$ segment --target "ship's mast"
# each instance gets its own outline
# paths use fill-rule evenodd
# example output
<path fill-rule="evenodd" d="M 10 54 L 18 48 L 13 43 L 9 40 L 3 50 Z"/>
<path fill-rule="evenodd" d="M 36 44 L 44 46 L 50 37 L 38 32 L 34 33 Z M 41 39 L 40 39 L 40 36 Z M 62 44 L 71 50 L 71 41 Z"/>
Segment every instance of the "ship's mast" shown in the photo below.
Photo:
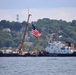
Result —
<path fill-rule="evenodd" d="M 58 29 L 55 31 L 56 35 L 56 41 L 58 44 Z"/>
<path fill-rule="evenodd" d="M 23 55 L 23 50 L 22 49 L 24 44 L 26 33 L 29 23 L 28 25 L 29 21 L 29 19 L 31 15 L 32 14 L 28 14 L 28 18 L 26 24 L 23 36 L 22 41 L 19 47 L 19 51 L 18 49 L 19 53 L 19 54 Z"/>

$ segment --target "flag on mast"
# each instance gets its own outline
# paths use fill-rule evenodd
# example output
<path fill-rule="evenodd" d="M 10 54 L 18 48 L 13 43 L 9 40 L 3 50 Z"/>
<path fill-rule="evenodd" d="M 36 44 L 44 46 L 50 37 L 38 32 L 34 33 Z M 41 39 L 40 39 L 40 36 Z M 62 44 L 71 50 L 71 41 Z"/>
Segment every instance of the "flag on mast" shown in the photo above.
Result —
<path fill-rule="evenodd" d="M 39 38 L 41 35 L 42 34 L 38 32 L 38 31 L 32 23 L 32 35 L 38 39 L 39 39 Z"/>

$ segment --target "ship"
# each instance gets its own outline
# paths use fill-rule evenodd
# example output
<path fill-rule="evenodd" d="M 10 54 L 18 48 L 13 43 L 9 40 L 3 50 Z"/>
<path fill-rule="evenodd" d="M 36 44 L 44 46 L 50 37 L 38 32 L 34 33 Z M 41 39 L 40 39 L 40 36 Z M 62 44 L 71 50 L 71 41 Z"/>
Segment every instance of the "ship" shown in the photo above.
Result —
<path fill-rule="evenodd" d="M 75 56 L 76 56 L 76 51 L 74 47 L 74 45 L 69 42 L 66 42 L 64 45 L 61 41 L 55 42 L 57 41 L 53 41 L 53 42 L 47 44 L 49 45 L 45 48 L 46 54 L 46 56 L 56 56 L 63 57 L 63 56 L 65 57 L 70 56 L 68 57 Z"/>
<path fill-rule="evenodd" d="M 48 44 L 46 48 L 45 49 L 45 50 L 47 54 L 45 55 L 50 56 L 57 56 L 62 57 L 62 56 L 66 57 L 67 56 L 71 57 L 72 56 L 76 56 L 76 51 L 75 44 L 74 46 L 75 41 L 71 38 L 70 38 L 74 43 L 69 42 L 62 43 L 64 42 L 60 41 L 59 40 L 58 32 L 61 30 L 59 30 L 58 29 L 54 32 L 56 33 L 52 33 L 56 35 L 54 36 L 56 36 L 54 41 L 52 41 L 52 37 L 50 37 L 50 41 L 49 39 Z M 61 32 L 62 32 L 63 31 L 61 31 Z M 51 35 L 52 35 L 52 34 L 51 34 Z"/>

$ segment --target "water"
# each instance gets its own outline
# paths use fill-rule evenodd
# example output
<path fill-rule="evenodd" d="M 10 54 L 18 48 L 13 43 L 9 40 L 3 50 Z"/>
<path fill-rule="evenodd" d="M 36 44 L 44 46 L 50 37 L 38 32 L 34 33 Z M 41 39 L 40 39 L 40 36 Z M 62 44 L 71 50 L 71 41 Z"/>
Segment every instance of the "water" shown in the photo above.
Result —
<path fill-rule="evenodd" d="M 0 57 L 0 75 L 76 75 L 76 57 Z"/>

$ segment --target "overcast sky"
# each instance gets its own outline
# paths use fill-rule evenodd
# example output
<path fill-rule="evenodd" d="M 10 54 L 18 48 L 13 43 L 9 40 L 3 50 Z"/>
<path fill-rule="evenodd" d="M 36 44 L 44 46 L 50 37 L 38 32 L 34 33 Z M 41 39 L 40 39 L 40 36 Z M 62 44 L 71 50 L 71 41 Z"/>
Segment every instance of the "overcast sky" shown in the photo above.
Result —
<path fill-rule="evenodd" d="M 29 11 L 32 15 L 32 18 L 31 16 L 30 21 L 37 21 L 38 19 L 47 18 L 60 20 L 61 19 L 67 21 L 69 21 L 76 20 L 76 0 L 0 0 L 0 21 L 3 20 L 16 21 L 16 17 L 17 13 L 19 16 L 19 20 L 20 22 L 25 21 L 27 20 L 28 10 L 29 7 Z"/>

